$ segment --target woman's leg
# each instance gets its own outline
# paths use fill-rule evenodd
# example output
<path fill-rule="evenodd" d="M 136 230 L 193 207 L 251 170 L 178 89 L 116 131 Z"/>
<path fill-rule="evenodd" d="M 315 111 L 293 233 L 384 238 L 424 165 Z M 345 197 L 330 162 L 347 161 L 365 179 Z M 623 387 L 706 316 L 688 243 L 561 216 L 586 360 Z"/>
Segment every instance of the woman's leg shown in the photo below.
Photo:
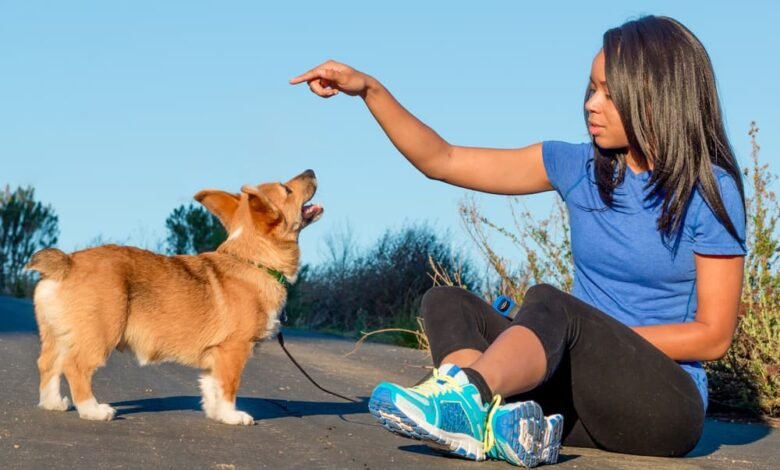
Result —
<path fill-rule="evenodd" d="M 545 352 L 538 338 L 528 328 L 516 326 L 507 331 L 511 324 L 511 320 L 499 314 L 486 301 L 463 289 L 448 287 L 440 287 L 429 290 L 424 297 L 421 310 L 432 353 L 434 365 L 439 369 L 439 373 L 451 373 L 451 368 L 440 369 L 441 364 L 454 364 L 461 367 L 468 380 L 478 391 L 484 407 L 495 397 L 481 375 L 468 367 L 482 358 L 484 353 L 500 363 L 517 363 L 518 351 L 527 366 L 521 369 L 529 374 L 527 389 L 539 383 L 544 375 L 546 361 Z M 491 414 L 490 422 L 494 433 L 486 457 L 510 461 L 516 465 L 534 466 L 540 463 L 553 463 L 557 460 L 563 422 L 560 416 L 544 418 L 542 408 L 536 403 L 527 402 L 508 405 Z M 492 347 L 499 336 L 505 340 L 514 343 L 516 347 L 510 354 L 504 354 L 501 348 Z M 474 423 L 481 428 L 481 424 L 476 414 Z M 509 375 L 503 376 L 518 380 L 517 374 Z M 388 429 L 398 432 L 391 424 Z M 445 425 L 442 430 L 446 431 L 450 428 Z M 427 376 L 418 385 L 428 380 Z"/>
<path fill-rule="evenodd" d="M 472 368 L 481 373 L 476 379 L 481 390 L 486 380 L 491 393 L 506 395 L 531 390 L 539 384 L 544 376 L 547 364 L 544 348 L 535 334 L 526 327 L 514 325 L 511 320 L 499 314 L 483 299 L 464 289 L 453 287 L 433 287 L 422 298 L 421 311 L 431 350 L 434 366 L 439 367 L 442 363 L 455 364 L 462 368 Z M 490 396 L 483 396 L 484 401 L 490 401 Z"/>
<path fill-rule="evenodd" d="M 511 321 L 497 312 L 481 298 L 462 288 L 447 286 L 438 286 L 427 291 L 421 302 L 421 313 L 430 347 L 434 366 L 438 367 L 444 363 L 456 364 L 462 368 L 470 366 L 490 345 L 499 335 L 511 325 Z"/>
<path fill-rule="evenodd" d="M 369 401 L 369 411 L 381 424 L 394 433 L 435 443 L 462 457 L 475 460 L 483 460 L 487 458 L 506 460 L 516 465 L 533 466 L 541 462 L 552 463 L 556 461 L 560 432 L 545 432 L 546 421 L 538 404 L 529 402 L 508 407 L 498 407 L 480 375 L 466 367 L 485 350 L 512 323 L 493 310 L 491 306 L 478 297 L 460 288 L 442 287 L 429 290 L 423 299 L 422 312 L 436 370 L 432 373 L 432 378 L 410 388 L 387 382 L 380 383 L 374 390 Z M 543 436 L 553 436 L 548 444 Z"/>
<path fill-rule="evenodd" d="M 460 288 L 442 287 L 433 289 L 426 294 L 422 310 L 434 362 L 437 367 L 452 358 L 467 353 L 466 361 L 455 364 L 476 372 L 488 387 L 495 387 L 506 395 L 527 390 L 541 381 L 539 385 L 515 398 L 540 402 L 546 413 L 561 413 L 566 417 L 565 445 L 596 447 L 612 451 L 637 454 L 672 456 L 685 454 L 693 448 L 700 437 L 704 415 L 700 396 L 691 378 L 673 361 L 626 326 L 572 296 L 550 286 L 542 285 L 530 288 L 518 316 L 511 322 L 492 310 L 491 306 L 478 297 Z M 543 374 L 536 372 L 522 378 L 529 363 L 529 352 L 538 348 L 537 341 L 545 352 Z M 526 329 L 533 331 L 536 341 L 517 332 Z M 497 341 L 503 333 L 508 339 Z"/>
<path fill-rule="evenodd" d="M 510 339 L 516 339 L 512 332 L 521 327 L 532 331 L 545 350 L 546 366 L 541 385 L 521 395 L 520 399 L 533 399 L 541 403 L 546 413 L 562 413 L 565 418 L 567 435 L 564 444 L 573 445 L 569 437 L 577 439 L 577 445 L 587 445 L 590 441 L 597 447 L 611 451 L 645 455 L 679 456 L 689 452 L 698 441 L 703 427 L 704 409 L 700 396 L 691 378 L 672 360 L 628 327 L 570 295 L 548 285 L 540 285 L 529 288 L 520 311 L 512 324 L 470 368 L 481 374 L 494 393 L 512 394 L 526 391 L 531 379 L 525 382 L 517 377 L 526 377 L 528 345 L 513 343 Z"/>

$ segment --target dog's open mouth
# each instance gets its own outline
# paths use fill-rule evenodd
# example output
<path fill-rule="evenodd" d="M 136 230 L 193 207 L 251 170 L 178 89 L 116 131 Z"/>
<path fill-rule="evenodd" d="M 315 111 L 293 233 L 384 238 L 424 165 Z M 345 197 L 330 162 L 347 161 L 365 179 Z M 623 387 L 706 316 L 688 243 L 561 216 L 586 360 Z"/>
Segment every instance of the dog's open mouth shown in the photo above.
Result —
<path fill-rule="evenodd" d="M 322 214 L 324 210 L 323 207 L 317 204 L 307 204 L 302 207 L 302 215 L 303 221 L 307 224 L 311 223 L 319 219 Z"/>

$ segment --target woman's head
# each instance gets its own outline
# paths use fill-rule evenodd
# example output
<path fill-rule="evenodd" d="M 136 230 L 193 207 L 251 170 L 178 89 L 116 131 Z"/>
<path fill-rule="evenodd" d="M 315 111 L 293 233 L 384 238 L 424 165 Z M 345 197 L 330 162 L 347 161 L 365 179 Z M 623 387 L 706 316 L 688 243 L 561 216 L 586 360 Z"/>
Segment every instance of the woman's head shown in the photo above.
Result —
<path fill-rule="evenodd" d="M 607 31 L 603 38 L 603 48 L 594 60 L 594 71 L 603 59 L 606 89 L 615 113 L 624 128 L 624 140 L 620 140 L 617 131 L 599 133 L 600 127 L 589 127 L 597 148 L 597 179 L 602 196 L 609 205 L 612 201 L 612 189 L 623 180 L 626 168 L 625 156 L 628 150 L 637 163 L 650 165 L 654 170 L 648 183 L 653 188 L 649 197 L 662 197 L 664 210 L 658 221 L 659 230 L 670 235 L 679 229 L 691 195 L 697 188 L 732 234 L 737 235 L 725 211 L 712 170 L 713 164 L 721 167 L 733 176 L 742 192 L 740 173 L 725 132 L 711 61 L 701 42 L 683 25 L 671 18 L 646 16 Z M 598 113 L 600 83 L 590 83 L 585 112 L 591 124 L 599 124 L 604 115 Z"/>
<path fill-rule="evenodd" d="M 606 149 L 628 149 L 629 143 L 624 124 L 610 93 L 606 78 L 604 52 L 600 51 L 593 60 L 589 82 L 588 97 L 585 103 L 588 130 L 594 141 L 600 147 Z"/>

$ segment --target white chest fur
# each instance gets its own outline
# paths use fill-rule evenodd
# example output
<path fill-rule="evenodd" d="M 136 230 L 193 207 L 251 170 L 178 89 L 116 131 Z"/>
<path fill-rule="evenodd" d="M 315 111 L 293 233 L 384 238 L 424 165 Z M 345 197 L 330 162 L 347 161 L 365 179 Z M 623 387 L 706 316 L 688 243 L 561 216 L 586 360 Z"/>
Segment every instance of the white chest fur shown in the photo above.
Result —
<path fill-rule="evenodd" d="M 264 339 L 266 338 L 273 337 L 277 333 L 281 326 L 280 316 L 282 311 L 284 307 L 283 306 L 278 310 L 270 311 L 267 313 L 267 317 L 264 331 L 259 331 L 259 336 Z"/>

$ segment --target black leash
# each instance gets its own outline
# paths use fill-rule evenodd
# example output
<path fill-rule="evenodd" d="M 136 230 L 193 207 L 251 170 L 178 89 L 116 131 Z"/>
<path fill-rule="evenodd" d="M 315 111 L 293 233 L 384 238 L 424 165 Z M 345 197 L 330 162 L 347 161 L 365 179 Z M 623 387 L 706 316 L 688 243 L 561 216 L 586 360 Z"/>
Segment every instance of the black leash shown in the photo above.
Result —
<path fill-rule="evenodd" d="M 358 401 L 328 390 L 319 385 L 300 365 L 286 348 L 284 342 L 283 335 L 280 328 L 277 334 L 277 339 L 279 344 L 287 356 L 309 381 L 319 389 L 324 392 L 350 402 L 359 403 Z M 271 275 L 286 289 L 290 289 L 290 284 L 285 276 L 277 270 L 269 268 L 266 266 L 251 260 L 238 257 L 229 253 L 228 254 L 268 272 Z M 286 309 L 283 308 L 279 316 L 279 320 L 282 325 L 286 323 L 287 319 Z"/>
<path fill-rule="evenodd" d="M 356 399 L 349 398 L 334 392 L 328 390 L 322 387 L 303 369 L 286 348 L 285 346 L 282 331 L 281 333 L 281 329 L 277 334 L 277 338 L 280 345 L 283 350 L 288 357 L 293 363 L 303 374 L 309 381 L 319 389 L 324 392 L 342 399 L 351 402 L 355 403 L 359 403 Z"/>

